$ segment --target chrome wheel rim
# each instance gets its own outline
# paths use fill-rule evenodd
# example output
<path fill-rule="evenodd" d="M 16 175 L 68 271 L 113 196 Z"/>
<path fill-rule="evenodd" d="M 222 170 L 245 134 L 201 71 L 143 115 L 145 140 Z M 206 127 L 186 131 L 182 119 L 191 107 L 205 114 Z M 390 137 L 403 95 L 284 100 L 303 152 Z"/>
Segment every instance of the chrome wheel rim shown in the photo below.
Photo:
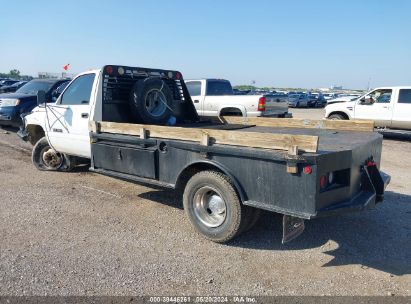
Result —
<path fill-rule="evenodd" d="M 207 186 L 199 189 L 195 194 L 193 200 L 193 205 L 194 213 L 197 219 L 203 224 L 208 227 L 213 228 L 221 226 L 224 222 L 226 218 L 226 204 L 224 200 L 217 190 Z"/>
<path fill-rule="evenodd" d="M 165 112 L 167 108 L 167 100 L 163 92 L 157 89 L 153 89 L 148 92 L 146 96 L 145 102 L 145 106 L 148 113 L 153 116 L 156 117 L 162 116 Z"/>

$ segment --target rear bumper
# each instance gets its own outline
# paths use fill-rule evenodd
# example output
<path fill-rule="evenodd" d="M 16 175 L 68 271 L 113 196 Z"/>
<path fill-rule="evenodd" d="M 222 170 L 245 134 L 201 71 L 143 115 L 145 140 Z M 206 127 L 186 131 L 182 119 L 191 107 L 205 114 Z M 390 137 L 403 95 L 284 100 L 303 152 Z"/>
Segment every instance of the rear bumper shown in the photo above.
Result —
<path fill-rule="evenodd" d="M 360 211 L 374 208 L 376 204 L 383 201 L 385 189 L 391 180 L 391 177 L 383 172 L 378 170 L 377 167 L 369 168 L 364 167 L 364 172 L 362 182 L 361 191 L 351 199 L 328 206 L 317 211 L 316 215 L 310 218 L 315 218 Z"/>
<path fill-rule="evenodd" d="M 262 117 L 271 118 L 269 117 L 273 118 L 277 117 L 278 118 L 292 118 L 292 113 L 287 112 L 277 113 L 269 112 L 265 113 L 263 112 L 261 116 Z"/>

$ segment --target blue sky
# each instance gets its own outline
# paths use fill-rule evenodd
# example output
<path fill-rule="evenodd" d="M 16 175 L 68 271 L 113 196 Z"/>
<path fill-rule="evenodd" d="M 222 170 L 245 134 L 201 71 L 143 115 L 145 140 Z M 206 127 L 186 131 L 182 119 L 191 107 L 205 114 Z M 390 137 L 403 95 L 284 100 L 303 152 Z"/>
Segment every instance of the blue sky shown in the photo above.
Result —
<path fill-rule="evenodd" d="M 221 1 L 126 0 L 118 1 L 98 0 L 44 1 L 0 0 L 2 11 L 0 22 L 0 72 L 6 72 L 15 67 L 25 74 L 36 75 L 38 71 L 61 72 L 64 64 L 71 63 L 70 72 L 75 73 L 109 64 L 118 64 L 175 69 L 181 70 L 185 78 L 214 77 L 230 79 L 233 84 L 250 84 L 253 79 L 258 86 L 295 87 L 313 88 L 329 86 L 335 84 L 350 88 L 366 88 L 369 78 L 373 87 L 383 85 L 411 85 L 411 1 L 258 1 Z"/>

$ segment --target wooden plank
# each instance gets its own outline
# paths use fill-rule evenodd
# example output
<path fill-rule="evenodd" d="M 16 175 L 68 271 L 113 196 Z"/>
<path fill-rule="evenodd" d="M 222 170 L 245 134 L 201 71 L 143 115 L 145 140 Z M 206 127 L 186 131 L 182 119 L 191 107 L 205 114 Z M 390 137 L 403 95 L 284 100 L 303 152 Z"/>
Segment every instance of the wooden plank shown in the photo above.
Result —
<path fill-rule="evenodd" d="M 332 129 L 336 130 L 349 131 L 355 131 L 374 132 L 374 121 L 368 120 L 311 120 L 307 119 L 285 118 L 276 118 L 254 117 L 222 116 L 224 117 L 220 117 L 220 121 L 231 124 L 241 124 L 262 126 L 269 127 L 298 128 Z"/>
<path fill-rule="evenodd" d="M 296 144 L 301 151 L 310 152 L 317 152 L 318 146 L 318 136 L 304 135 L 279 134 L 252 132 L 248 132 L 232 130 L 218 130 L 195 128 L 171 127 L 167 126 L 147 125 L 122 123 L 108 122 L 99 122 L 100 132 L 127 134 L 140 136 L 140 129 L 143 128 L 147 131 L 147 137 L 192 141 L 201 143 L 204 133 L 208 134 L 209 140 L 209 144 L 219 144 L 271 149 L 287 150 L 292 146 Z"/>

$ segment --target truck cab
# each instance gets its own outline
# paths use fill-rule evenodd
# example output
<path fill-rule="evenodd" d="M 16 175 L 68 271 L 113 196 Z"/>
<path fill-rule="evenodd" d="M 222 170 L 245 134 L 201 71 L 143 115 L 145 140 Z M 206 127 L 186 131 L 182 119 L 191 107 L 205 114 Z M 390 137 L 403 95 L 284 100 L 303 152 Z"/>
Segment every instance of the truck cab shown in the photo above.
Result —
<path fill-rule="evenodd" d="M 354 100 L 343 102 L 338 102 L 327 105 L 325 113 L 325 117 L 329 119 L 342 119 L 346 120 L 350 119 L 369 120 L 375 121 L 375 126 L 381 128 L 386 128 L 411 130 L 411 86 L 403 86 L 399 87 L 383 87 L 377 88 Z"/>
<path fill-rule="evenodd" d="M 46 133 L 48 140 L 53 148 L 58 151 L 63 151 L 68 154 L 76 156 L 90 158 L 91 156 L 88 123 L 92 105 L 92 91 L 97 88 L 99 70 L 85 72 L 78 75 L 71 81 L 63 92 L 57 99 L 53 106 L 47 107 L 40 106 L 35 108 L 27 120 L 28 127 L 39 124 Z"/>

